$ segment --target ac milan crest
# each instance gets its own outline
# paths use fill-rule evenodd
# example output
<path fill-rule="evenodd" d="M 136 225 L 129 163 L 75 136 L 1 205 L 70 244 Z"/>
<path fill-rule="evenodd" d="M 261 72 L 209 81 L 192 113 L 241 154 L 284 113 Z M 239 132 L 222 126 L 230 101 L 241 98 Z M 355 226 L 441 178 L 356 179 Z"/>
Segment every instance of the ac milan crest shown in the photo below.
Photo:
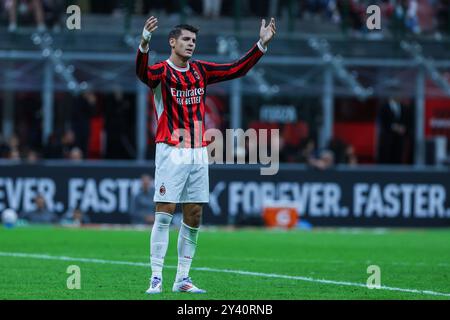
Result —
<path fill-rule="evenodd" d="M 165 188 L 164 184 L 162 184 L 159 190 L 160 195 L 163 196 L 164 196 L 166 192 L 166 188 Z"/>
<path fill-rule="evenodd" d="M 193 73 L 196 79 L 199 80 L 200 80 L 200 77 L 196 70 L 194 70 Z"/>

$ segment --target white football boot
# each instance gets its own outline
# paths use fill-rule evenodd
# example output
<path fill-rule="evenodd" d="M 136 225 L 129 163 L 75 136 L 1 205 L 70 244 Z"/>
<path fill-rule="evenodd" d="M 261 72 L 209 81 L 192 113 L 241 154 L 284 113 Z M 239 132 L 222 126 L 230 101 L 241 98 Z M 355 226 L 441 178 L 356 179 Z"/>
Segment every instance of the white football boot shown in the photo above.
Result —
<path fill-rule="evenodd" d="M 162 279 L 158 277 L 152 277 L 150 282 L 150 286 L 148 290 L 145 292 L 148 294 L 158 294 L 162 292 Z"/>
<path fill-rule="evenodd" d="M 174 283 L 173 288 L 173 292 L 177 292 L 196 293 L 206 293 L 206 291 L 195 286 L 192 282 L 190 277 L 185 277 L 182 281 L 176 282 Z"/>

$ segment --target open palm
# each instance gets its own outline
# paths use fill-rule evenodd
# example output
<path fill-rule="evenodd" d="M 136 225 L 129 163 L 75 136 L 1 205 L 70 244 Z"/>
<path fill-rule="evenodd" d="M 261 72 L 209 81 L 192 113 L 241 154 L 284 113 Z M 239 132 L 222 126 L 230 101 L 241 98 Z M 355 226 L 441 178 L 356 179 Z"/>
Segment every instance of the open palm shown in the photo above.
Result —
<path fill-rule="evenodd" d="M 260 38 L 263 45 L 266 46 L 272 39 L 276 33 L 276 30 L 275 19 L 273 18 L 272 17 L 268 25 L 266 27 L 266 20 L 262 19 L 261 23 L 260 34 Z"/>

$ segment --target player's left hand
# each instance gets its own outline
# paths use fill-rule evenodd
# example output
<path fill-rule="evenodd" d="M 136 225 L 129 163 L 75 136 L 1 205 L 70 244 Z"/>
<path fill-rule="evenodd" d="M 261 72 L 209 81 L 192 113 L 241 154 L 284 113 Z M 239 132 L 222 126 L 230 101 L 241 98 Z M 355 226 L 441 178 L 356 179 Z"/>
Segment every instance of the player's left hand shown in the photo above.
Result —
<path fill-rule="evenodd" d="M 276 30 L 275 19 L 272 17 L 267 27 L 266 26 L 266 20 L 262 19 L 261 23 L 260 34 L 260 39 L 262 43 L 262 45 L 267 46 L 268 44 L 272 39 L 276 33 Z"/>

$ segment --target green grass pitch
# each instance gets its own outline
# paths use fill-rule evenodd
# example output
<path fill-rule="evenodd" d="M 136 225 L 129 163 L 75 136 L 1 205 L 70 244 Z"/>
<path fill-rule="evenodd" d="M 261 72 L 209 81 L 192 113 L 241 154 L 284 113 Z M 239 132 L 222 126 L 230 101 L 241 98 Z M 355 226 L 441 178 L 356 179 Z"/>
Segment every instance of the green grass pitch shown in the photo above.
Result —
<path fill-rule="evenodd" d="M 195 284 L 209 291 L 201 296 L 171 292 L 177 262 L 176 253 L 177 230 L 172 229 L 164 274 L 163 294 L 150 296 L 143 293 L 148 288 L 149 268 L 149 231 L 125 230 L 77 229 L 57 227 L 22 227 L 7 229 L 0 227 L 0 299 L 232 299 L 242 300 L 303 299 L 450 299 L 450 230 L 378 230 L 374 229 L 360 230 L 325 229 L 309 231 L 250 230 L 202 229 L 191 274 Z M 81 274 L 81 290 L 68 290 L 67 285 L 67 268 L 71 265 L 79 266 Z M 370 289 L 365 286 L 370 275 L 367 271 L 369 265 L 380 266 L 382 289 Z"/>

